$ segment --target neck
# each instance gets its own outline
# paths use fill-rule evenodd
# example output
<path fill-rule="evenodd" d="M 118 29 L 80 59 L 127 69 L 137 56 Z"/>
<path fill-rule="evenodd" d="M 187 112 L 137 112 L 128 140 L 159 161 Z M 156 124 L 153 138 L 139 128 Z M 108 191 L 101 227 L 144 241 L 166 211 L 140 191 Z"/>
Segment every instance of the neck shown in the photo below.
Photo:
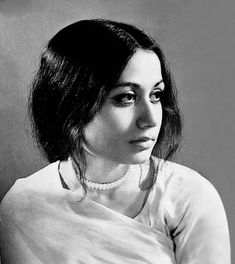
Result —
<path fill-rule="evenodd" d="M 86 172 L 85 176 L 88 180 L 99 183 L 106 183 L 114 181 L 120 178 L 126 171 L 128 167 L 129 166 L 125 164 L 121 164 L 102 158 L 98 157 L 90 153 L 86 152 L 87 169 Z"/>

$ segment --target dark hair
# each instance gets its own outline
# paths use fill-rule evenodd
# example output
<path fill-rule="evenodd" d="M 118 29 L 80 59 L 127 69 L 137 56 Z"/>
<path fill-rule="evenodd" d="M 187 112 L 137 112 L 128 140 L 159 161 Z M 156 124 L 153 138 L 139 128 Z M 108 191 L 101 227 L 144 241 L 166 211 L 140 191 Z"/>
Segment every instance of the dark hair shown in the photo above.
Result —
<path fill-rule="evenodd" d="M 182 123 L 177 100 L 176 89 L 164 55 L 158 43 L 143 31 L 135 26 L 119 22 L 101 19 L 79 21 L 68 26 L 59 31 L 48 43 L 42 55 L 39 69 L 33 81 L 31 93 L 29 99 L 29 109 L 33 126 L 33 130 L 39 146 L 44 152 L 49 162 L 66 159 L 70 156 L 77 167 L 82 185 L 86 164 L 83 147 L 84 138 L 83 133 L 84 128 L 100 110 L 107 95 L 117 81 L 128 61 L 138 48 L 154 51 L 161 62 L 162 77 L 166 87 L 162 101 L 163 113 L 163 119 L 158 139 L 152 154 L 164 159 L 169 159 L 178 148 L 181 136 Z"/>

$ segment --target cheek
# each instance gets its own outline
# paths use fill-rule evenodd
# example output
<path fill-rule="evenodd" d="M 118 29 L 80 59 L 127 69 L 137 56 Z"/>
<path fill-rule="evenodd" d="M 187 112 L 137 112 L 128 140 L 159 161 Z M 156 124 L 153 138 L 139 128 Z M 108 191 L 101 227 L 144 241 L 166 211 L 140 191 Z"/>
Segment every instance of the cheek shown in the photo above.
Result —
<path fill-rule="evenodd" d="M 159 126 L 163 125 L 162 124 L 163 114 L 163 110 L 162 103 L 160 103 L 160 106 L 158 111 L 157 114 L 159 118 Z"/>
<path fill-rule="evenodd" d="M 85 128 L 85 137 L 89 144 L 102 145 L 105 143 L 108 144 L 112 141 L 116 141 L 120 140 L 120 137 L 125 136 L 128 132 L 132 126 L 134 121 L 134 115 L 131 111 L 127 111 L 123 108 L 118 109 L 110 108 L 109 111 L 104 111 L 104 113 L 97 115 L 95 119 Z"/>
<path fill-rule="evenodd" d="M 146 119 L 147 121 L 149 117 L 150 119 L 153 123 L 154 123 L 155 127 L 156 130 L 160 128 L 158 127 L 161 127 L 163 115 L 163 109 L 162 104 L 163 103 L 159 102 L 158 103 L 153 105 L 152 107 L 150 116 L 148 117 L 147 113 L 146 115 Z"/>
<path fill-rule="evenodd" d="M 118 108 L 120 109 L 113 109 L 113 110 L 107 117 L 105 121 L 105 125 L 106 125 L 108 129 L 112 130 L 114 135 L 115 134 L 118 135 L 127 133 L 133 126 L 133 125 L 135 121 L 135 115 L 134 111 L 131 110 L 133 109 L 122 108 Z"/>
<path fill-rule="evenodd" d="M 87 142 L 90 146 L 97 144 L 98 144 L 102 141 L 103 141 L 102 137 L 104 136 L 105 132 L 104 128 L 97 118 L 95 118 L 92 122 L 88 124 L 84 131 L 85 138 Z"/>
<path fill-rule="evenodd" d="M 104 130 L 109 135 L 118 136 L 125 135 L 130 129 L 133 125 L 135 119 L 135 115 L 134 108 L 130 107 L 117 107 L 110 105 L 106 108 L 104 108 L 104 110 L 99 117 L 100 129 Z"/>

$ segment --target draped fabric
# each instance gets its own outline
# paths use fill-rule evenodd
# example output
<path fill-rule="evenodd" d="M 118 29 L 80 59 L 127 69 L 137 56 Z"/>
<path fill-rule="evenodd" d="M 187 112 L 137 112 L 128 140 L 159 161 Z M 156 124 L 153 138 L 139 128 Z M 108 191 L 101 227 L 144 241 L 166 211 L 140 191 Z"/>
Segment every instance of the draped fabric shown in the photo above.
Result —
<path fill-rule="evenodd" d="M 131 263 L 168 264 L 197 264 L 201 263 L 214 264 L 230 264 L 230 256 L 229 237 L 226 217 L 222 203 L 218 194 L 212 185 L 206 179 L 189 169 L 173 163 L 164 164 L 159 172 L 158 181 L 152 189 L 142 211 L 133 219 L 100 204 L 87 198 L 81 200 L 80 192 L 67 190 L 62 187 L 57 170 L 58 162 L 55 162 L 30 177 L 18 180 L 5 197 L 1 205 L 0 223 L 2 258 L 2 264 L 42 264 L 77 264 L 104 263 L 127 264 Z"/>

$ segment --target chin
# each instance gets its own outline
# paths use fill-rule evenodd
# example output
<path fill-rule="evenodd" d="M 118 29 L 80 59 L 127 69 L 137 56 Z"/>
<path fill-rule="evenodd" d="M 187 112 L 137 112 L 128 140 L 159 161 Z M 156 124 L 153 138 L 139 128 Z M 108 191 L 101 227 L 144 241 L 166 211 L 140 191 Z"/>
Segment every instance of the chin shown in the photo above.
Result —
<path fill-rule="evenodd" d="M 152 153 L 152 150 L 144 150 L 146 151 L 141 151 L 137 153 L 130 155 L 130 156 L 127 162 L 124 163 L 131 164 L 138 164 L 147 163 L 145 162 L 149 161 L 150 157 Z"/>

